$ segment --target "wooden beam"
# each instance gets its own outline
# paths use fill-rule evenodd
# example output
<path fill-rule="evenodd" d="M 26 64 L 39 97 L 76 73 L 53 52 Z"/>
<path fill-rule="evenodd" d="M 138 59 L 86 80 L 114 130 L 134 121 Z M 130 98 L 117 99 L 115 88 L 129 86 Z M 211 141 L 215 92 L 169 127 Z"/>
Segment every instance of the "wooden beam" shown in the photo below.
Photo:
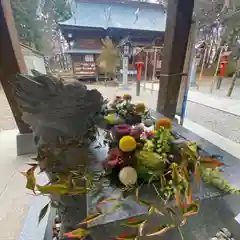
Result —
<path fill-rule="evenodd" d="M 194 4 L 194 0 L 169 0 L 168 3 L 167 21 L 165 34 L 164 45 L 164 56 L 161 73 L 160 82 L 160 87 L 158 96 L 157 111 L 170 118 L 173 119 L 175 115 L 176 111 L 177 104 L 182 75 L 181 74 L 183 70 L 184 62 L 187 46 L 189 34 L 191 26 Z"/>
<path fill-rule="evenodd" d="M 16 102 L 10 81 L 14 80 L 13 78 L 14 74 L 19 73 L 26 73 L 27 69 L 24 60 L 21 50 L 20 41 L 19 43 L 17 32 L 14 21 L 12 13 L 11 5 L 9 0 L 0 0 L 0 35 L 1 33 L 0 42 L 0 80 L 10 106 L 16 122 L 19 129 L 20 133 L 27 133 L 31 132 L 29 126 L 22 121 L 21 116 L 21 112 Z"/>

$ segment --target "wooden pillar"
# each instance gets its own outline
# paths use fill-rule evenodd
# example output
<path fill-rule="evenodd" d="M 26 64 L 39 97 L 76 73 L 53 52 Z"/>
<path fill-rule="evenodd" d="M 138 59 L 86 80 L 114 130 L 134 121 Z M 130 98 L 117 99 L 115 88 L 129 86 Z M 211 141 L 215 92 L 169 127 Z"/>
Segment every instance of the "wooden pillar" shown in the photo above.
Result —
<path fill-rule="evenodd" d="M 12 87 L 9 81 L 12 81 L 14 74 L 21 72 L 22 73 L 27 72 L 27 70 L 21 50 L 20 42 L 19 42 L 15 25 L 12 13 L 10 2 L 9 0 L 0 0 L 0 36 L 1 34 L 0 41 L 0 80 L 10 106 L 16 122 L 19 129 L 20 133 L 30 133 L 31 131 L 28 125 L 24 123 L 21 119 L 21 113 L 16 102 L 13 92 Z"/>
<path fill-rule="evenodd" d="M 177 104 L 182 75 L 184 62 L 192 19 L 192 15 L 194 6 L 194 0 L 169 0 L 168 3 L 167 19 L 165 35 L 164 44 L 164 56 L 160 80 L 160 87 L 158 96 L 157 111 L 170 118 L 173 119 L 175 115 L 176 111 Z"/>

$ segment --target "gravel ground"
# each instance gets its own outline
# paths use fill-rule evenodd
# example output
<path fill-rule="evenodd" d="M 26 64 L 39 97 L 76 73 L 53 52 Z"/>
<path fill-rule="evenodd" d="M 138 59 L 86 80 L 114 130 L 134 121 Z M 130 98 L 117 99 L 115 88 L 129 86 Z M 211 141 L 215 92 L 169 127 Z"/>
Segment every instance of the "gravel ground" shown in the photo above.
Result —
<path fill-rule="evenodd" d="M 200 125 L 229 139 L 235 142 L 240 143 L 240 117 L 212 108 L 203 105 L 188 101 L 186 114 L 186 118 Z"/>

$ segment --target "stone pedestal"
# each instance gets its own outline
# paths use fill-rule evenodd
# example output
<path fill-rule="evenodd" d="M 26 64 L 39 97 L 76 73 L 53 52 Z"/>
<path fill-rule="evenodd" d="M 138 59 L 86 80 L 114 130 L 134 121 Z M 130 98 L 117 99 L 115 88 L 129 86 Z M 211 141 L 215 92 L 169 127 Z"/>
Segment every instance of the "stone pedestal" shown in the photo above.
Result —
<path fill-rule="evenodd" d="M 17 150 L 17 156 L 23 155 L 36 153 L 37 149 L 35 144 L 34 142 L 34 138 L 32 133 L 22 134 L 19 133 L 16 138 Z"/>

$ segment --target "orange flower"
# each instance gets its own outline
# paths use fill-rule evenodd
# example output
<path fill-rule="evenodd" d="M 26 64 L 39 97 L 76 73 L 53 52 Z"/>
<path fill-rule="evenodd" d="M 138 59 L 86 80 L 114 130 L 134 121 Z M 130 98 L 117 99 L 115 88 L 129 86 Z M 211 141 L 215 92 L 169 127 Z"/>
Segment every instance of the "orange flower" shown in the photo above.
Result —
<path fill-rule="evenodd" d="M 160 119 L 157 121 L 155 126 L 156 130 L 158 130 L 162 127 L 169 129 L 173 128 L 172 127 L 172 123 L 171 120 L 170 120 L 166 118 L 161 118 L 163 119 Z"/>

